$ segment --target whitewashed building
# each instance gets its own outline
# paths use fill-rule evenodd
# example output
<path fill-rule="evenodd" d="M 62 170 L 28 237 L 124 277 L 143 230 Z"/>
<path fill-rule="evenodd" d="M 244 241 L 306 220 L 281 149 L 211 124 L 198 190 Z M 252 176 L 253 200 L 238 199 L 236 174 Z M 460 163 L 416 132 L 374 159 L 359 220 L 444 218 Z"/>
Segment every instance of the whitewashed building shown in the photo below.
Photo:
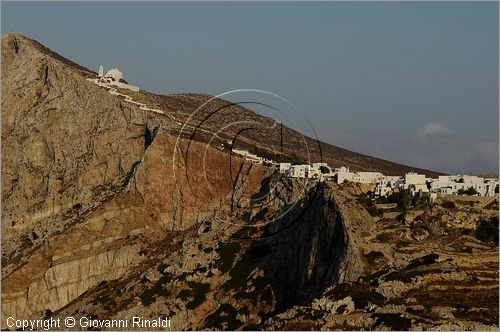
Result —
<path fill-rule="evenodd" d="M 278 170 L 278 172 L 282 174 L 286 173 L 290 170 L 291 166 L 291 163 L 279 163 Z"/>
<path fill-rule="evenodd" d="M 310 168 L 309 170 L 308 177 L 311 178 L 320 178 L 322 179 L 326 177 L 330 177 L 331 175 L 331 168 L 329 167 L 327 163 L 313 163 Z M 324 174 L 323 171 L 326 170 Z"/>
<path fill-rule="evenodd" d="M 310 165 L 306 164 L 301 164 L 303 165 L 292 165 L 289 171 L 288 175 L 293 178 L 304 178 L 309 177 L 309 175 Z"/>
<path fill-rule="evenodd" d="M 404 178 L 399 176 L 383 176 L 379 178 L 378 179 L 376 184 L 375 195 L 378 196 L 387 196 L 391 194 L 395 191 L 400 189 L 403 185 L 404 182 Z"/>
<path fill-rule="evenodd" d="M 360 183 L 368 184 L 372 183 L 376 183 L 379 178 L 383 177 L 383 174 L 379 172 L 349 172 L 349 168 L 343 167 L 339 167 L 341 168 L 336 168 L 334 173 L 334 177 L 338 183 L 342 183 L 346 181 Z"/>
<path fill-rule="evenodd" d="M 353 182 L 369 184 L 378 182 L 376 181 L 384 176 L 383 175 L 383 174 L 379 172 L 355 172 L 352 178 Z"/>
<path fill-rule="evenodd" d="M 262 164 L 263 162 L 263 158 L 251 153 L 247 150 L 234 148 L 232 151 L 233 153 L 241 156 L 245 158 L 245 160 L 248 160 L 256 164 Z"/>
<path fill-rule="evenodd" d="M 352 181 L 354 173 L 353 173 L 348 170 L 350 169 L 343 166 L 339 168 L 336 168 L 334 174 L 334 178 L 336 178 L 336 182 L 340 184 L 346 181 Z"/>
<path fill-rule="evenodd" d="M 404 181 L 405 185 L 405 189 L 407 189 L 409 185 L 424 185 L 426 184 L 426 180 L 425 175 L 421 174 L 413 173 L 415 172 L 409 172 L 411 173 L 407 173 L 406 172 Z"/>
<path fill-rule="evenodd" d="M 484 178 L 468 175 L 452 175 L 450 176 L 439 176 L 438 179 L 434 179 L 431 183 L 431 189 L 436 192 L 453 195 L 456 195 L 471 188 L 475 190 L 479 196 L 495 196 L 495 191 L 498 185 L 498 179 L 490 178 Z"/>
<path fill-rule="evenodd" d="M 410 172 L 405 174 L 403 189 L 408 190 L 410 190 L 411 195 L 414 195 L 418 193 L 428 193 L 429 191 L 426 178 L 424 174 L 419 174 L 412 172 Z"/>
<path fill-rule="evenodd" d="M 102 65 L 100 65 L 98 74 L 100 83 L 105 83 L 111 85 L 121 88 L 139 92 L 139 87 L 131 85 L 124 79 L 123 74 L 119 69 L 115 68 L 108 70 L 104 75 L 104 69 Z"/>

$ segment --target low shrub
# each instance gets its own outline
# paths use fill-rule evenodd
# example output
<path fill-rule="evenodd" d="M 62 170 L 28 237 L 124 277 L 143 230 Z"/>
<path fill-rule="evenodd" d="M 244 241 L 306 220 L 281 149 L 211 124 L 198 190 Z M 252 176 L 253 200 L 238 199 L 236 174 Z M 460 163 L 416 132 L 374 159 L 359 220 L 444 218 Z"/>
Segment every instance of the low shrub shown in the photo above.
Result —
<path fill-rule="evenodd" d="M 376 236 L 376 239 L 380 242 L 388 242 L 390 239 L 390 235 L 387 233 L 381 233 Z"/>
<path fill-rule="evenodd" d="M 452 209 L 456 208 L 456 206 L 454 202 L 452 201 L 447 200 L 442 203 L 442 207 L 446 208 L 447 209 Z"/>
<path fill-rule="evenodd" d="M 475 231 L 475 236 L 478 240 L 483 241 L 491 241 L 498 245 L 499 241 L 499 230 L 498 225 L 499 227 L 498 215 L 488 220 L 481 220 Z"/>
<path fill-rule="evenodd" d="M 378 251 L 370 251 L 367 255 L 366 253 L 366 258 L 369 264 L 372 264 L 381 259 L 385 258 L 385 257 L 382 252 Z"/>

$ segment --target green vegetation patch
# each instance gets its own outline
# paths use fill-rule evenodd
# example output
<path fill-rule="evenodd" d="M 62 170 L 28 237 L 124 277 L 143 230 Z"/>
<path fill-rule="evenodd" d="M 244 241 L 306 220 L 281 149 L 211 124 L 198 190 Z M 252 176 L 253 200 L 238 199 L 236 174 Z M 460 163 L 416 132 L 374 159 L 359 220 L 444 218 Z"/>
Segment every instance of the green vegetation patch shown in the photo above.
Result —
<path fill-rule="evenodd" d="M 107 295 L 106 294 L 104 295 L 99 296 L 94 300 L 92 301 L 92 305 L 102 304 L 104 309 L 109 310 L 110 310 L 114 307 L 116 307 L 116 302 Z"/>
<path fill-rule="evenodd" d="M 438 254 L 429 254 L 416 259 L 415 259 L 410 262 L 406 268 L 407 269 L 413 269 L 418 267 L 423 266 L 429 265 L 435 263 L 439 256 Z"/>
<path fill-rule="evenodd" d="M 488 220 L 481 220 L 475 231 L 475 236 L 478 240 L 483 241 L 491 241 L 498 245 L 499 241 L 499 220 L 497 215 Z"/>
<path fill-rule="evenodd" d="M 458 195 L 466 195 L 473 196 L 478 194 L 477 190 L 473 187 L 468 187 L 468 188 L 464 190 L 465 189 L 459 189 L 457 192 Z"/>
<path fill-rule="evenodd" d="M 262 208 L 264 209 L 259 210 L 252 219 L 254 221 L 258 221 L 263 219 L 268 211 L 268 209 L 266 208 Z"/>
<path fill-rule="evenodd" d="M 187 301 L 191 295 L 192 294 L 191 290 L 187 289 L 183 289 L 178 293 L 177 298 L 178 298 L 184 301 Z"/>
<path fill-rule="evenodd" d="M 342 304 L 344 305 L 340 305 L 336 310 L 337 315 L 338 314 L 342 314 L 344 313 L 346 308 L 347 308 L 347 305 L 346 304 Z"/>
<path fill-rule="evenodd" d="M 189 274 L 190 273 L 184 272 L 176 278 L 178 279 L 176 280 L 182 281 L 186 280 L 186 278 Z"/>
<path fill-rule="evenodd" d="M 446 208 L 447 209 L 452 209 L 456 208 L 456 204 L 452 201 L 447 200 L 442 203 L 442 207 Z"/>
<path fill-rule="evenodd" d="M 361 194 L 357 199 L 358 203 L 366 209 L 371 216 L 382 216 L 383 212 L 383 211 L 378 209 L 376 206 L 374 201 L 373 201 L 369 198 L 369 194 Z"/>
<path fill-rule="evenodd" d="M 257 237 L 261 234 L 263 227 L 258 227 L 251 225 L 247 226 L 243 226 L 238 229 L 235 233 L 233 233 L 232 237 L 238 239 L 249 239 Z"/>
<path fill-rule="evenodd" d="M 437 269 L 430 269 L 428 270 L 404 270 L 392 272 L 385 277 L 386 282 L 387 281 L 398 280 L 404 282 L 411 282 L 412 279 L 416 277 L 421 276 L 432 273 L 437 273 L 442 272 L 441 270 Z"/>
<path fill-rule="evenodd" d="M 204 226 L 202 227 L 204 227 L 202 232 L 205 233 L 209 232 L 211 230 L 212 224 L 210 221 L 206 220 L 207 221 L 204 221 L 202 225 Z"/>
<path fill-rule="evenodd" d="M 376 240 L 378 240 L 380 242 L 388 242 L 390 239 L 390 234 L 388 233 L 381 233 L 376 236 Z"/>

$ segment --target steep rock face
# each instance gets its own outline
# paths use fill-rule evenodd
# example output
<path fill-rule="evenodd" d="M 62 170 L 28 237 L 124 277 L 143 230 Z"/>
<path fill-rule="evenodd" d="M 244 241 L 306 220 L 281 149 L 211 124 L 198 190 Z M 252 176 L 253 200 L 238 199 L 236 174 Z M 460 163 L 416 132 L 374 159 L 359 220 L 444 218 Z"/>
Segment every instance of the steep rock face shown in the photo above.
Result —
<path fill-rule="evenodd" d="M 237 206 L 249 206 L 248 198 L 259 189 L 262 179 L 274 172 L 272 168 L 252 164 L 201 143 L 177 138 L 160 129 L 151 145 L 146 152 L 134 176 L 129 185 L 130 189 L 139 193 L 143 199 L 146 207 L 162 225 L 171 230 L 179 230 L 188 228 L 198 221 L 213 215 L 215 211 L 229 211 Z"/>
<path fill-rule="evenodd" d="M 70 64 L 41 51 L 38 43 L 16 34 L 2 35 L 2 198 L 2 222 L 3 240 L 30 229 L 40 221 L 79 204 L 83 207 L 89 205 L 99 191 L 120 184 L 143 154 L 145 145 L 144 138 L 147 115 L 132 105 L 122 101 L 84 79 L 92 73 L 88 71 L 78 70 Z"/>
<path fill-rule="evenodd" d="M 46 241 L 44 245 L 35 248 L 26 261 L 21 263 L 11 262 L 6 268 L 11 268 L 11 272 L 2 279 L 2 326 L 5 326 L 5 318 L 10 316 L 20 318 L 35 317 L 47 310 L 55 311 L 63 307 L 91 288 L 103 281 L 116 279 L 126 274 L 145 258 L 140 253 L 141 249 L 163 239 L 160 226 L 153 220 L 142 206 L 140 199 L 128 193 L 124 193 L 111 200 L 89 215 L 84 221 L 65 232 Z"/>
<path fill-rule="evenodd" d="M 295 208 L 279 219 L 269 225 L 268 234 L 274 234 L 261 241 L 261 245 L 271 248 L 272 252 L 263 263 L 264 268 L 273 278 L 273 285 L 278 295 L 278 304 L 282 307 L 288 307 L 294 304 L 309 301 L 331 284 L 355 281 L 364 272 L 364 264 L 359 249 L 363 241 L 362 231 L 369 230 L 373 225 L 373 220 L 366 212 L 360 211 L 351 206 L 345 196 L 341 192 L 323 183 L 319 183 L 305 194 Z"/>
<path fill-rule="evenodd" d="M 260 180 L 272 170 L 250 164 L 200 143 L 177 138 L 168 134 L 168 123 L 160 117 L 144 112 L 84 79 L 94 74 L 52 53 L 36 42 L 17 34 L 2 35 L 2 192 L 3 278 L 2 307 L 3 317 L 37 317 L 46 309 L 57 311 L 103 281 L 117 279 L 127 274 L 144 259 L 141 253 L 142 247 L 152 247 L 165 236 L 164 229 L 175 230 L 186 229 L 201 219 L 213 217 L 215 211 L 229 211 L 232 207 L 226 202 L 245 201 L 260 185 Z M 231 157 L 235 171 L 227 167 Z"/>

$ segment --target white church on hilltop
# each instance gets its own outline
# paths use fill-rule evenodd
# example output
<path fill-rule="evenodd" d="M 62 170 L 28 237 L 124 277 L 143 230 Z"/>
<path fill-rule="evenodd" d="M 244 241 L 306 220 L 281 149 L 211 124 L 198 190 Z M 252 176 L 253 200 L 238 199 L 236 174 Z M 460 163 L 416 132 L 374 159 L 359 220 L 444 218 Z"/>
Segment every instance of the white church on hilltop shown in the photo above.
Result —
<path fill-rule="evenodd" d="M 104 83 L 109 85 L 113 85 L 120 88 L 127 89 L 134 91 L 139 91 L 139 87 L 131 85 L 124 79 L 123 74 L 119 69 L 114 68 L 109 70 L 104 75 L 104 69 L 102 65 L 100 65 L 98 73 L 98 78 L 100 83 Z"/>

